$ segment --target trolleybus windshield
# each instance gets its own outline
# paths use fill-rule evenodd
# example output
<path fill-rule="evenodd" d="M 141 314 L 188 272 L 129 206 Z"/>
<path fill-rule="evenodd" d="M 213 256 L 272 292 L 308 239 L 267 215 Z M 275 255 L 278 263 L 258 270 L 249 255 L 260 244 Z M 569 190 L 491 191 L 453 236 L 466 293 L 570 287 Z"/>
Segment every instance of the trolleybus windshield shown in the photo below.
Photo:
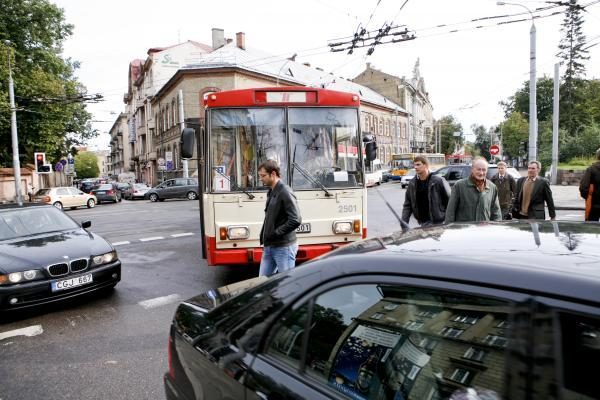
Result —
<path fill-rule="evenodd" d="M 211 109 L 209 116 L 209 154 L 211 185 L 213 191 L 222 192 L 239 190 L 238 187 L 248 190 L 265 190 L 258 178 L 258 165 L 268 159 L 275 159 L 281 167 L 281 179 L 296 189 L 315 189 L 322 185 L 329 188 L 360 187 L 363 181 L 359 158 L 358 109 L 325 107 L 281 108 L 255 108 Z M 299 165 L 312 179 L 297 171 L 287 169 L 293 163 Z M 286 110 L 288 122 L 286 126 Z"/>

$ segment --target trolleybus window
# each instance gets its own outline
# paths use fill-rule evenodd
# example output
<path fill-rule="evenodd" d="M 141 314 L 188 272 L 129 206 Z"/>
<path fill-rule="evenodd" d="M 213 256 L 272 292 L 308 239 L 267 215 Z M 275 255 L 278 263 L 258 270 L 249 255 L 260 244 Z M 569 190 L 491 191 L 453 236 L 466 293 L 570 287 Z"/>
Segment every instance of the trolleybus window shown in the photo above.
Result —
<path fill-rule="evenodd" d="M 290 129 L 291 161 L 297 164 L 313 178 L 313 182 L 303 174 L 293 170 L 292 177 L 292 184 L 294 189 L 306 189 L 318 187 L 314 184 L 318 182 L 327 187 L 353 187 L 362 186 L 362 176 L 360 172 L 359 157 L 359 144 L 357 111 L 353 109 L 331 108 L 288 108 L 288 118 Z"/>
<path fill-rule="evenodd" d="M 233 190 L 235 185 L 251 190 L 266 189 L 260 182 L 257 175 L 258 165 L 266 159 L 274 159 L 280 164 L 282 180 L 287 183 L 287 159 L 284 110 L 280 108 L 266 108 L 256 109 L 240 108 L 238 109 L 215 109 L 210 111 L 210 158 L 212 187 L 214 191 L 228 191 Z"/>

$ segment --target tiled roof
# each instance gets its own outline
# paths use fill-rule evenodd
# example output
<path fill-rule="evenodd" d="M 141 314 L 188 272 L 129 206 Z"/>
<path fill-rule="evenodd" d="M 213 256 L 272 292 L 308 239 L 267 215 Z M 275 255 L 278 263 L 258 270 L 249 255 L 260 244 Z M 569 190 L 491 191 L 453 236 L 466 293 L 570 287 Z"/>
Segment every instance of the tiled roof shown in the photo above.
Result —
<path fill-rule="evenodd" d="M 184 66 L 183 70 L 198 69 L 206 69 L 224 67 L 233 67 L 277 78 L 282 81 L 304 86 L 317 87 L 324 87 L 328 89 L 343 91 L 358 94 L 362 101 L 402 112 L 407 112 L 403 108 L 371 89 L 327 72 L 287 59 L 252 48 L 241 49 L 232 42 L 210 53 L 202 54 L 200 62 Z"/>

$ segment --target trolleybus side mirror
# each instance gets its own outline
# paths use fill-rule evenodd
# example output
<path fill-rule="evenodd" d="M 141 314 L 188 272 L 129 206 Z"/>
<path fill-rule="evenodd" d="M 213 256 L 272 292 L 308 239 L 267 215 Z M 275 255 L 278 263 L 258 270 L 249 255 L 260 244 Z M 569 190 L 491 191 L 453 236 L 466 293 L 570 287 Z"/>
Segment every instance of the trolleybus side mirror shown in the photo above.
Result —
<path fill-rule="evenodd" d="M 183 128 L 181 135 L 181 158 L 192 158 L 193 156 L 194 145 L 195 135 L 195 130 L 192 128 Z"/>
<path fill-rule="evenodd" d="M 365 145 L 365 157 L 368 162 L 370 162 L 376 159 L 377 157 L 377 144 L 374 136 L 370 134 L 367 134 L 363 136 L 363 141 Z"/>

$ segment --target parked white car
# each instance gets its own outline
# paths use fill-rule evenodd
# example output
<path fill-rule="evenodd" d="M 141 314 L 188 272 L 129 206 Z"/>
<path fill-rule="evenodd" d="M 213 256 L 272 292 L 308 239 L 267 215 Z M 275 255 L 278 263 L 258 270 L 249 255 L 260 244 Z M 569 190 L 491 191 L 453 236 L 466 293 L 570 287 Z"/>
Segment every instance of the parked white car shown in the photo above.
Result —
<path fill-rule="evenodd" d="M 60 209 L 67 207 L 73 209 L 77 207 L 84 206 L 91 208 L 95 207 L 97 200 L 95 196 L 84 192 L 74 187 L 56 187 L 52 188 L 46 188 L 38 190 L 35 194 L 32 199 L 33 202 L 50 204 Z"/>
<path fill-rule="evenodd" d="M 412 180 L 416 175 L 416 171 L 413 167 L 413 169 L 409 169 L 405 175 L 401 176 L 400 183 L 402 187 L 402 188 L 406 188 L 408 185 L 410 180 Z"/>

